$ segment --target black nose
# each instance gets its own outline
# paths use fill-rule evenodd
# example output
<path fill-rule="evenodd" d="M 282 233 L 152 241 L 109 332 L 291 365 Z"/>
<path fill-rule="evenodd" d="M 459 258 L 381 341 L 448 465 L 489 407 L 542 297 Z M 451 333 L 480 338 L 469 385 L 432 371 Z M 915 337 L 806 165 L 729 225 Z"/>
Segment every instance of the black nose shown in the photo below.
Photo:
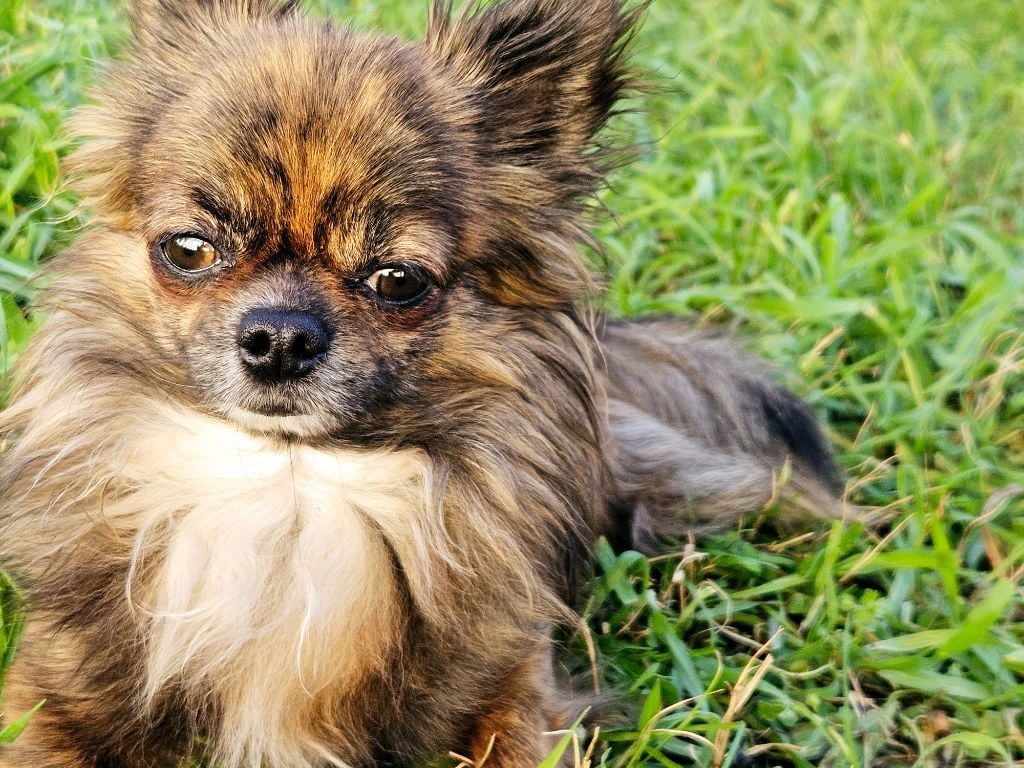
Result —
<path fill-rule="evenodd" d="M 307 312 L 278 308 L 259 308 L 250 311 L 242 318 L 237 335 L 240 357 L 247 368 L 259 379 L 268 382 L 278 382 L 297 379 L 309 373 L 324 357 L 329 347 L 329 337 L 323 322 L 316 316 Z"/>

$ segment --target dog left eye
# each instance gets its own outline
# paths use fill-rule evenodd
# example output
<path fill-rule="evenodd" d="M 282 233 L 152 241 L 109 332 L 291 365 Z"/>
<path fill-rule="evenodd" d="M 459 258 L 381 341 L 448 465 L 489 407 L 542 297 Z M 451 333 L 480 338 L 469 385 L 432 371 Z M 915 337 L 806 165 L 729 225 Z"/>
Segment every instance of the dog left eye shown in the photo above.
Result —
<path fill-rule="evenodd" d="M 174 267 L 187 272 L 199 272 L 210 268 L 221 262 L 220 255 L 214 246 L 204 239 L 190 235 L 181 235 L 170 238 L 161 246 L 165 257 Z"/>
<path fill-rule="evenodd" d="M 402 265 L 381 268 L 367 278 L 366 283 L 377 295 L 388 303 L 398 306 L 405 306 L 416 302 L 426 294 L 430 287 L 430 280 L 422 269 L 412 265 Z"/>

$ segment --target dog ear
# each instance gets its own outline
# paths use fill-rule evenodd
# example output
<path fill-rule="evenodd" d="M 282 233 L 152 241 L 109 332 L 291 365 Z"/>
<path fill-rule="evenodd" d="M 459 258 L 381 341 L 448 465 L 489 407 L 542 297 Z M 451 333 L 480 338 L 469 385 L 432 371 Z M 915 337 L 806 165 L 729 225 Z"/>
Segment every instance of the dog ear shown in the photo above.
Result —
<path fill-rule="evenodd" d="M 450 0 L 437 0 L 433 6 L 426 44 L 447 71 L 467 90 L 468 104 L 483 150 L 499 163 L 541 170 L 547 181 L 567 185 L 570 197 L 588 193 L 600 171 L 592 157 L 596 133 L 606 122 L 630 81 L 623 52 L 644 5 L 627 10 L 623 0 L 505 0 L 482 10 L 477 2 L 453 15 Z"/>
<path fill-rule="evenodd" d="M 189 41 L 191 45 L 209 35 L 211 29 L 222 25 L 264 18 L 283 18 L 297 12 L 298 0 L 128 0 L 128 13 L 132 31 L 140 44 L 154 43 L 174 45 L 182 41 Z"/>

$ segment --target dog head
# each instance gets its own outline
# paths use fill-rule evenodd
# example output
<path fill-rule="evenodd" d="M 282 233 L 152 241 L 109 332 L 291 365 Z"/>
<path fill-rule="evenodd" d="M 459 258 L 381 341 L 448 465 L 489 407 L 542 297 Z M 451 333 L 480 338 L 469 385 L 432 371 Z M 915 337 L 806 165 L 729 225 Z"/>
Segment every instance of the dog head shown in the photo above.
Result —
<path fill-rule="evenodd" d="M 622 49 L 636 18 L 617 0 L 510 0 L 456 14 L 444 0 L 434 6 L 425 43 L 406 43 L 307 20 L 289 3 L 272 0 L 136 0 L 132 10 L 134 46 L 75 124 L 83 141 L 70 162 L 78 187 L 101 219 L 101 233 L 65 256 L 65 271 L 81 277 L 120 351 L 144 377 L 150 355 L 165 373 L 152 384 L 166 388 L 167 370 L 182 384 L 170 393 L 254 430 L 303 437 L 403 440 L 438 422 L 439 412 L 490 387 L 517 387 L 531 372 L 529 341 L 572 316 L 592 285 L 577 245 L 585 235 L 582 210 L 601 175 L 604 155 L 594 140 L 627 84 Z"/>

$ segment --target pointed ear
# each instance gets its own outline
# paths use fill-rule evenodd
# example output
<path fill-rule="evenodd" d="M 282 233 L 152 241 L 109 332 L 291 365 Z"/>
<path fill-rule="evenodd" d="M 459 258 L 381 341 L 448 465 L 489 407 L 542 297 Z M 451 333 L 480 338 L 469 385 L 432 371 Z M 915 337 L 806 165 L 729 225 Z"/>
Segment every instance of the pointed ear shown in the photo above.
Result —
<path fill-rule="evenodd" d="M 551 180 L 579 184 L 584 188 L 567 190 L 571 196 L 588 192 L 600 170 L 591 154 L 596 134 L 606 122 L 630 82 L 623 52 L 643 10 L 643 4 L 627 11 L 624 0 L 505 0 L 482 10 L 477 2 L 453 16 L 450 0 L 436 0 L 426 41 L 435 58 L 466 88 L 481 143 L 497 162 L 536 168 Z"/>
<path fill-rule="evenodd" d="M 283 18 L 296 12 L 300 0 L 128 0 L 129 19 L 132 31 L 140 44 L 153 43 L 173 44 L 189 37 L 194 40 L 208 34 L 211 26 L 235 23 L 262 18 Z"/>

